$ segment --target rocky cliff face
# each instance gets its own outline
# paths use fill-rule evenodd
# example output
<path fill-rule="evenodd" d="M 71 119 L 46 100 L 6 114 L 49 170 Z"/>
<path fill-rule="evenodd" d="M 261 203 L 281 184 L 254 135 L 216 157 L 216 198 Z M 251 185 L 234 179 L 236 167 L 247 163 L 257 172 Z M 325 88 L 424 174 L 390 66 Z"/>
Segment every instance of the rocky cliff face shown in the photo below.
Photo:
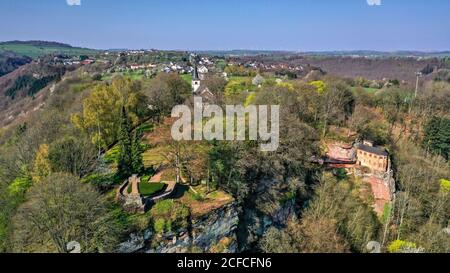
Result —
<path fill-rule="evenodd" d="M 175 253 L 198 252 L 207 253 L 209 252 L 232 253 L 237 251 L 237 237 L 236 233 L 238 222 L 238 212 L 235 202 L 225 206 L 196 219 L 191 219 L 191 224 L 189 229 L 157 235 L 150 229 L 144 232 L 131 234 L 128 240 L 122 243 L 118 246 L 117 252 L 126 253 L 140 252 L 153 253 Z"/>
<path fill-rule="evenodd" d="M 278 227 L 286 226 L 288 220 L 296 217 L 295 208 L 295 201 L 293 200 L 283 204 L 277 211 L 270 215 L 265 214 L 254 208 L 249 207 L 244 209 L 241 217 L 241 221 L 239 224 L 238 236 L 239 244 L 239 251 L 250 251 L 254 250 L 259 240 L 269 228 L 273 226 Z"/>

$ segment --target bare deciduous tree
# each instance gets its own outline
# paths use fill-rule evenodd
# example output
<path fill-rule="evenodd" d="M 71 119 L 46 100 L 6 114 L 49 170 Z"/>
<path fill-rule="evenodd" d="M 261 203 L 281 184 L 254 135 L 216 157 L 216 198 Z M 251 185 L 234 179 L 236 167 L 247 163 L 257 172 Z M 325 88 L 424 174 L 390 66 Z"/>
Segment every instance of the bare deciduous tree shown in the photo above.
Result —
<path fill-rule="evenodd" d="M 108 221 L 105 206 L 98 193 L 90 185 L 82 184 L 75 176 L 60 173 L 51 175 L 40 183 L 33 186 L 27 194 L 28 201 L 21 206 L 13 220 L 14 226 L 13 239 L 14 243 L 13 250 L 17 252 L 57 252 L 64 253 L 68 252 L 67 244 L 72 241 L 76 241 L 80 243 L 83 252 L 109 251 L 114 242 L 114 225 Z"/>

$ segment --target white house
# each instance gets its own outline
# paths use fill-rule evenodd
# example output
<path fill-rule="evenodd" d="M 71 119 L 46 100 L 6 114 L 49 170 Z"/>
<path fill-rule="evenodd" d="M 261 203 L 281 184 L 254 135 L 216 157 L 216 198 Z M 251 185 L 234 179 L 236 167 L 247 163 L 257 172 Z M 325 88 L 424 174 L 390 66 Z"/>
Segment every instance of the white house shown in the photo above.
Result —
<path fill-rule="evenodd" d="M 198 69 L 198 72 L 201 74 L 207 74 L 209 71 L 207 67 L 202 65 L 202 67 L 201 65 Z"/>

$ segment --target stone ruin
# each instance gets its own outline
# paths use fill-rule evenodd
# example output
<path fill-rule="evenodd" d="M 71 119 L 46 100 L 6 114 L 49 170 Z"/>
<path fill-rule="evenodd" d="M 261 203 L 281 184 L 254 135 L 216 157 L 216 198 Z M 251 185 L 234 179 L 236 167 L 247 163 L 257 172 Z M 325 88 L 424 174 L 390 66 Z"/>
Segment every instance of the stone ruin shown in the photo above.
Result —
<path fill-rule="evenodd" d="M 116 199 L 126 212 L 131 213 L 145 213 L 145 205 L 142 197 L 139 192 L 139 187 L 140 179 L 137 175 L 133 175 L 133 176 L 126 180 L 119 188 L 117 192 Z M 131 191 L 129 194 L 128 189 L 131 184 Z"/>

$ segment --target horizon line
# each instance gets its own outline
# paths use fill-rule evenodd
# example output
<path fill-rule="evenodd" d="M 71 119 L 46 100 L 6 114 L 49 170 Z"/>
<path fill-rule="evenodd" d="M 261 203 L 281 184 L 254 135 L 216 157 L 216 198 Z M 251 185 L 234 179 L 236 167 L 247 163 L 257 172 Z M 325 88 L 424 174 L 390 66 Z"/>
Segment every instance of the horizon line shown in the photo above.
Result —
<path fill-rule="evenodd" d="M 155 48 L 151 47 L 143 48 L 134 47 L 136 48 L 126 47 L 122 48 L 120 47 L 116 48 L 112 47 L 108 48 L 103 48 L 89 47 L 76 45 L 66 42 L 61 42 L 53 40 L 10 40 L 6 41 L 0 41 L 0 43 L 28 42 L 43 42 L 56 43 L 68 45 L 75 48 L 80 48 L 101 51 L 133 50 L 149 50 L 172 51 L 201 52 L 211 52 L 215 51 L 219 52 L 242 51 L 248 51 L 250 52 L 255 51 L 278 52 L 301 53 L 314 53 L 351 52 L 365 52 L 363 51 L 378 53 L 399 53 L 406 52 L 429 53 L 445 53 L 450 52 L 450 48 L 443 50 L 434 49 L 430 50 L 412 49 L 394 49 L 390 50 L 368 49 L 344 49 L 314 50 L 288 49 L 249 49 L 244 48 L 222 49 L 193 49 L 171 48 Z"/>

